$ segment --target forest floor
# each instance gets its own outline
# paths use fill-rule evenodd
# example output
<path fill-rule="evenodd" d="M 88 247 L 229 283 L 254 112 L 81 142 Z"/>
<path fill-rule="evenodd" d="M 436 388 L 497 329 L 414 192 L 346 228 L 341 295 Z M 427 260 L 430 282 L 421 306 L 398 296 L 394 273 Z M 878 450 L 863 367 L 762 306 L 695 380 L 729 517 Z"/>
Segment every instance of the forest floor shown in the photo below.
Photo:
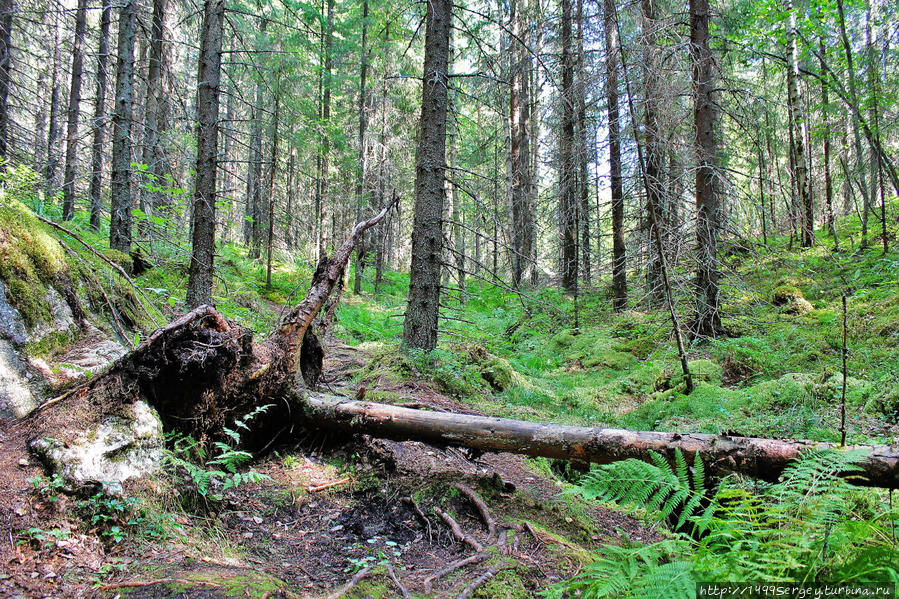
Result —
<path fill-rule="evenodd" d="M 569 493 L 581 473 L 572 465 L 505 454 L 476 454 L 443 447 L 305 431 L 250 465 L 264 479 L 223 492 L 220 500 L 198 494 L 185 468 L 169 464 L 158 478 L 130 486 L 122 497 L 71 496 L 24 451 L 29 431 L 5 424 L 0 427 L 0 518 L 6 538 L 0 540 L 0 596 L 21 597 L 278 597 L 324 597 L 365 571 L 346 597 L 458 596 L 489 572 L 472 597 L 529 597 L 583 571 L 605 544 L 644 544 L 665 534 L 639 520 Z M 839 439 L 843 294 L 848 298 L 847 434 L 850 442 L 896 444 L 899 429 L 899 252 L 859 248 L 857 219 L 840 222 L 841 252 L 821 233 L 814 249 L 791 248 L 785 238 L 723 246 L 725 337 L 689 344 L 690 366 L 699 385 L 685 396 L 666 311 L 646 305 L 635 280 L 633 309 L 619 314 L 610 312 L 606 287 L 588 288 L 576 303 L 549 285 L 517 294 L 475 279 L 445 298 L 450 318 L 440 322 L 444 341 L 432 355 L 398 352 L 409 275 L 387 271 L 379 289 L 367 278 L 360 296 L 345 291 L 326 357 L 323 389 L 353 397 L 364 386 L 366 400 L 433 409 L 585 425 L 834 441 Z M 270 331 L 282 307 L 296 301 L 309 285 L 309 265 L 297 259 L 277 261 L 267 288 L 264 265 L 247 258 L 245 248 L 224 244 L 218 264 L 217 308 L 259 334 Z M 135 281 L 167 319 L 184 309 L 185 255 L 165 255 Z M 689 271 L 674 273 L 679 313 L 689 311 Z M 36 349 L 48 359 L 65 355 L 78 340 L 64 339 Z M 427 593 L 426 579 L 467 557 L 473 560 L 434 581 Z M 458 540 L 438 510 L 456 521 L 469 541 Z M 103 240 L 75 221 L 83 238 L 100 248 Z M 168 455 L 177 454 L 179 439 L 169 438 Z M 501 533 L 488 534 L 491 518 Z"/>
<path fill-rule="evenodd" d="M 546 462 L 509 454 L 471 455 L 456 449 L 367 438 L 345 439 L 320 431 L 306 431 L 300 442 L 279 448 L 253 467 L 267 479 L 228 491 L 222 500 L 191 512 L 179 506 L 176 481 L 130 489 L 131 504 L 109 505 L 110 498 L 72 498 L 46 480 L 22 450 L 27 431 L 6 431 L 0 441 L 0 481 L 4 490 L 0 513 L 9 531 L 23 530 L 0 550 L 5 572 L 0 578 L 0 595 L 14 597 L 100 596 L 105 597 L 324 597 L 369 567 L 367 576 L 346 593 L 345 597 L 394 596 L 456 596 L 485 573 L 496 572 L 470 595 L 476 597 L 526 597 L 578 573 L 594 548 L 604 543 L 645 542 L 659 537 L 634 518 L 567 495 Z M 370 355 L 332 338 L 324 373 L 328 388 L 338 393 L 355 394 L 354 372 L 370 362 Z M 411 398 L 424 409 L 472 412 L 469 408 L 435 389 L 428 383 L 410 378 L 402 383 L 370 381 L 370 394 L 394 393 Z M 462 484 L 482 499 L 499 532 L 490 536 L 479 506 L 453 485 Z M 447 512 L 473 540 L 460 542 L 435 510 Z M 457 569 L 429 582 L 440 570 L 467 558 Z M 115 533 L 106 518 L 112 518 L 119 529 Z"/>

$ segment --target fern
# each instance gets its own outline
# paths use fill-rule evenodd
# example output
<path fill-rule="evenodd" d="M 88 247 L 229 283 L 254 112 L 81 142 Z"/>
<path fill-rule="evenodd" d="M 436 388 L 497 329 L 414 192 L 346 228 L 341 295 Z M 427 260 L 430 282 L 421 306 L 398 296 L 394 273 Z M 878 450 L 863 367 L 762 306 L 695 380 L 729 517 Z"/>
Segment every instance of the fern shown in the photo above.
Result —
<path fill-rule="evenodd" d="M 586 498 L 615 503 L 628 510 L 645 509 L 647 518 L 655 522 L 667 520 L 676 510 L 681 509 L 675 529 L 679 529 L 699 511 L 706 491 L 704 467 L 697 453 L 695 457 L 692 471 L 682 453 L 676 449 L 674 457 L 674 468 L 670 467 L 664 457 L 655 452 L 649 452 L 651 463 L 630 459 L 594 468 L 583 480 L 582 486 L 575 490 Z"/>
<path fill-rule="evenodd" d="M 708 491 L 702 461 L 696 458 L 691 469 L 682 455 L 676 452 L 671 466 L 659 454 L 651 453 L 651 464 L 633 459 L 594 468 L 576 491 L 585 497 L 610 502 L 630 511 L 645 507 L 648 521 L 672 523 L 672 516 L 680 510 L 671 538 L 649 545 L 602 548 L 594 561 L 579 576 L 557 588 L 584 597 L 693 597 L 697 580 L 740 581 L 782 581 L 899 582 L 899 550 L 895 538 L 896 513 L 887 509 L 875 490 L 853 487 L 846 478 L 858 473 L 864 452 L 830 450 L 809 452 L 790 464 L 776 485 L 750 484 L 738 477 L 723 478 L 714 494 Z M 689 523 L 689 534 L 681 532 Z"/>

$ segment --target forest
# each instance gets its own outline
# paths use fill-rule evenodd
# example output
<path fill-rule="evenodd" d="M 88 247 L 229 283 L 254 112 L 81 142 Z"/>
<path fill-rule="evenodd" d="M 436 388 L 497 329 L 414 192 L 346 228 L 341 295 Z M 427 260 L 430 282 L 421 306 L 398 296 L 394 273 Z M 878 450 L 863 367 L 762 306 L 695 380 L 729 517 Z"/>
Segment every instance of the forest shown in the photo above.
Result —
<path fill-rule="evenodd" d="M 509 598 L 627 598 L 895 596 L 899 573 L 899 271 L 899 4 L 885 0 L 596 0 L 0 0 L 0 597 Z"/>

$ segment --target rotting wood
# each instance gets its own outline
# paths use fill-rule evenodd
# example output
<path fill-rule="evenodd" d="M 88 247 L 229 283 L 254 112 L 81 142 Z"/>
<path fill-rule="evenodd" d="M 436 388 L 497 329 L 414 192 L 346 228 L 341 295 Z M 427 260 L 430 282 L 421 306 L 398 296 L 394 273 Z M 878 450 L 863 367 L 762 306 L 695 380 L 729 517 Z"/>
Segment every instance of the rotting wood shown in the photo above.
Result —
<path fill-rule="evenodd" d="M 363 433 L 395 440 L 413 440 L 466 447 L 488 451 L 513 453 L 604 464 L 629 458 L 648 459 L 650 449 L 673 461 L 675 450 L 680 450 L 690 462 L 698 451 L 712 476 L 735 472 L 770 481 L 776 480 L 789 462 L 805 451 L 837 448 L 837 444 L 797 440 L 780 440 L 709 434 L 626 430 L 622 429 L 581 427 L 473 415 L 424 411 L 368 402 L 360 402 L 318 393 L 306 396 L 303 401 L 306 418 L 316 425 L 353 433 Z M 868 450 L 868 456 L 859 464 L 861 475 L 849 478 L 854 484 L 887 488 L 899 488 L 899 447 L 856 445 L 847 448 Z"/>

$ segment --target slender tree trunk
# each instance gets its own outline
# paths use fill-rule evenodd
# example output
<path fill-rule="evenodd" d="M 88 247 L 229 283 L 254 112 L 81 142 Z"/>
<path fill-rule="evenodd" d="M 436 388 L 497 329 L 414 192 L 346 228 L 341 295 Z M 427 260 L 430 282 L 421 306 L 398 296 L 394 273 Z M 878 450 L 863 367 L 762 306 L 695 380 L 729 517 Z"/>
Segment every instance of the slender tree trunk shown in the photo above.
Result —
<path fill-rule="evenodd" d="M 286 188 L 287 202 L 285 216 L 284 234 L 285 246 L 288 251 L 294 250 L 294 224 L 293 220 L 295 183 L 294 179 L 295 161 L 295 152 L 288 142 L 287 190 Z"/>
<path fill-rule="evenodd" d="M 583 0 L 577 0 L 576 17 L 578 26 L 577 41 L 577 107 L 577 159 L 578 175 L 577 175 L 581 232 L 580 252 L 582 265 L 583 281 L 586 286 L 590 286 L 592 265 L 591 258 L 590 211 L 589 197 L 588 164 L 586 114 L 586 98 L 587 88 L 584 43 L 584 25 Z"/>
<path fill-rule="evenodd" d="M 606 93 L 608 116 L 608 132 L 613 242 L 613 307 L 616 312 L 627 309 L 626 252 L 624 229 L 624 204 L 621 168 L 620 133 L 620 123 L 618 101 L 618 66 L 620 49 L 616 22 L 614 0 L 604 0 L 603 14 L 604 18 L 606 60 Z"/>
<path fill-rule="evenodd" d="M 131 150 L 131 135 L 133 95 L 135 33 L 137 10 L 137 0 L 126 0 L 120 9 L 117 54 L 115 109 L 113 115 L 112 186 L 111 197 L 110 248 L 126 253 L 130 252 L 132 233 L 132 204 L 130 178 Z"/>
<path fill-rule="evenodd" d="M 163 92 L 164 28 L 167 0 L 153 0 L 153 12 L 151 32 L 145 101 L 144 132 L 142 163 L 146 165 L 148 177 L 147 184 L 156 186 L 160 185 L 163 174 L 161 166 L 160 137 L 160 109 L 163 102 Z M 140 191 L 143 210 L 148 216 L 153 214 L 160 199 L 157 192 L 150 191 L 147 185 L 142 185 Z"/>
<path fill-rule="evenodd" d="M 275 197 L 274 192 L 275 178 L 277 170 L 279 131 L 281 85 L 281 74 L 279 70 L 275 96 L 275 103 L 272 128 L 272 149 L 268 183 L 267 203 L 268 209 L 267 221 L 268 225 L 267 246 L 266 288 L 271 289 L 272 254 L 274 241 L 275 207 Z"/>
<path fill-rule="evenodd" d="M 863 155 L 859 130 L 861 126 L 856 82 L 852 49 L 848 36 L 845 23 L 845 16 L 843 0 L 837 0 L 838 18 L 840 33 L 843 47 L 846 58 L 849 99 L 852 105 L 852 120 L 853 138 L 856 161 L 860 163 Z M 871 203 L 867 187 L 865 170 L 862 166 L 859 170 L 860 185 L 863 202 L 861 221 L 861 247 L 867 247 L 868 219 Z"/>
<path fill-rule="evenodd" d="M 220 220 L 219 228 L 222 241 L 234 242 L 233 232 L 235 215 L 235 196 L 233 176 L 231 171 L 232 153 L 232 143 L 234 111 L 234 102 L 235 94 L 232 87 L 223 93 L 227 95 L 224 121 L 225 125 L 224 133 L 220 130 L 220 135 L 222 139 L 222 158 L 220 171 L 221 185 L 220 193 L 225 195 L 228 199 L 226 204 L 227 208 L 226 214 Z"/>
<path fill-rule="evenodd" d="M 196 179 L 193 204 L 192 251 L 186 299 L 189 306 L 194 307 L 212 303 L 215 244 L 215 200 L 218 151 L 219 104 L 221 69 L 221 55 L 224 21 L 224 0 L 205 0 L 204 7 L 198 74 Z"/>
<path fill-rule="evenodd" d="M 12 46 L 11 42 L 12 36 L 14 0 L 0 0 L 0 159 L 9 161 L 10 112 L 8 102 L 12 67 L 11 52 Z"/>
<path fill-rule="evenodd" d="M 417 150 L 412 245 L 412 258 L 409 293 L 404 325 L 403 342 L 408 347 L 431 351 L 436 347 L 438 328 L 443 231 L 441 218 L 445 201 L 446 125 L 449 80 L 448 76 L 449 44 L 452 14 L 452 0 L 431 0 L 427 5 L 424 68 L 420 126 Z"/>
<path fill-rule="evenodd" d="M 379 205 L 384 207 L 386 198 L 387 172 L 387 140 L 386 136 L 387 122 L 387 78 L 382 75 L 381 80 L 381 119 L 379 137 L 379 177 L 378 189 Z M 376 232 L 377 240 L 375 263 L 376 270 L 374 288 L 376 296 L 379 292 L 385 264 L 385 257 L 388 234 L 392 227 L 392 223 L 389 219 L 386 225 L 378 228 Z M 385 24 L 383 41 L 385 48 L 389 41 L 389 21 Z M 388 61 L 384 68 L 385 74 L 389 69 L 389 56 Z"/>
<path fill-rule="evenodd" d="M 58 161 L 57 148 L 59 137 L 60 84 L 59 79 L 59 29 L 58 18 L 60 9 L 54 9 L 53 32 L 53 48 L 51 66 L 51 84 L 47 146 L 45 173 L 45 196 L 49 201 L 57 191 L 57 173 Z"/>
<path fill-rule="evenodd" d="M 662 179 L 664 157 L 662 152 L 659 127 L 659 87 L 657 79 L 659 77 L 655 33 L 657 25 L 653 0 L 641 0 L 641 6 L 643 34 L 646 47 L 643 69 L 645 136 L 643 147 L 646 159 L 645 163 L 647 208 L 650 213 L 650 229 L 654 226 L 662 227 L 665 221 L 663 213 L 664 197 L 664 189 Z M 656 232 L 649 230 L 650 255 L 647 268 L 647 298 L 651 305 L 660 305 L 665 299 L 662 271 L 663 256 L 658 252 L 658 247 L 664 248 L 664 244 L 655 245 L 653 241 Z M 659 229 L 658 236 L 664 240 L 664 232 Z"/>
<path fill-rule="evenodd" d="M 560 35 L 561 55 L 561 94 L 562 110 L 559 146 L 560 165 L 559 174 L 559 213 L 561 262 L 560 267 L 563 288 L 570 293 L 576 293 L 578 281 L 578 258 L 577 254 L 578 232 L 578 218 L 577 177 L 575 147 L 575 101 L 574 74 L 576 57 L 572 43 L 572 14 L 571 0 L 561 0 L 561 31 Z"/>
<path fill-rule="evenodd" d="M 792 117 L 790 126 L 793 132 L 794 146 L 794 175 L 799 207 L 799 225 L 802 247 L 811 247 L 814 242 L 814 217 L 805 147 L 807 120 L 802 102 L 798 56 L 796 13 L 792 0 L 789 0 L 788 9 L 790 13 L 787 33 L 789 62 L 787 75 L 788 97 Z"/>
<path fill-rule="evenodd" d="M 367 95 L 366 84 L 368 65 L 367 31 L 368 27 L 368 0 L 363 0 L 362 42 L 360 60 L 359 122 L 358 137 L 358 166 L 356 188 L 356 222 L 360 221 L 365 203 L 365 183 L 367 171 L 365 142 L 367 125 Z M 354 294 L 361 294 L 362 282 L 364 276 L 367 247 L 364 233 L 356 247 L 356 263 L 354 285 Z"/>
<path fill-rule="evenodd" d="M 825 192 L 825 218 L 827 227 L 834 241 L 835 250 L 840 248 L 836 229 L 833 202 L 833 190 L 831 156 L 832 152 L 831 138 L 832 134 L 830 123 L 830 109 L 828 89 L 826 82 L 822 80 L 821 85 L 822 118 L 823 136 L 823 157 Z M 827 45 L 823 36 L 819 40 L 819 56 L 822 74 L 825 70 Z"/>
<path fill-rule="evenodd" d="M 247 149 L 247 162 L 243 230 L 243 243 L 249 247 L 249 254 L 252 258 L 253 249 L 255 223 L 254 221 L 257 183 L 256 178 L 256 168 L 259 152 L 259 145 L 261 145 L 260 132 L 258 125 L 258 103 L 250 108 L 250 119 L 252 123 L 249 143 Z M 261 93 L 257 84 L 257 95 Z"/>
<path fill-rule="evenodd" d="M 329 219 L 329 169 L 330 147 L 330 122 L 332 83 L 333 53 L 333 34 L 334 0 L 327 0 L 327 14 L 326 29 L 324 37 L 324 70 L 322 84 L 322 125 L 324 129 L 321 144 L 321 158 L 320 189 L 318 202 L 319 206 L 319 256 L 326 255 L 328 244 L 327 224 Z"/>
<path fill-rule="evenodd" d="M 262 120 L 264 96 L 263 81 L 257 78 L 255 93 L 254 108 L 254 116 L 252 128 L 252 142 L 253 150 L 252 179 L 251 226 L 251 236 L 249 256 L 254 259 L 258 259 L 261 255 L 265 215 L 262 192 L 263 187 L 262 174 L 264 153 L 262 138 Z M 261 24 L 261 31 L 265 33 L 268 20 Z M 258 73 L 257 77 L 262 77 Z"/>
<path fill-rule="evenodd" d="M 511 50 L 511 81 L 509 97 L 510 133 L 511 187 L 510 191 L 513 247 L 512 262 L 512 279 L 514 286 L 518 286 L 524 278 L 528 277 L 532 267 L 531 259 L 533 254 L 532 233 L 533 207 L 530 202 L 531 181 L 529 137 L 530 102 L 529 98 L 530 54 L 523 42 L 527 39 L 527 25 L 521 0 L 513 0 L 511 4 L 511 13 L 510 17 L 512 29 Z"/>
<path fill-rule="evenodd" d="M 714 60 L 709 45 L 709 0 L 690 0 L 690 18 L 695 137 L 697 160 L 695 189 L 697 213 L 696 235 L 697 241 L 697 269 L 695 282 L 697 307 L 695 331 L 697 336 L 714 337 L 722 330 L 720 315 L 719 274 L 717 258 L 717 240 L 719 232 L 721 208 L 718 186 L 718 159 L 716 87 L 714 77 Z"/>
<path fill-rule="evenodd" d="M 66 137 L 66 160 L 64 173 L 62 218 L 66 221 L 74 217 L 75 182 L 77 166 L 77 147 L 78 123 L 81 95 L 83 63 L 83 46 L 85 33 L 87 0 L 78 0 L 72 52 L 71 78 L 70 82 Z"/>
<path fill-rule="evenodd" d="M 95 231 L 99 230 L 102 207 L 102 181 L 106 124 L 107 115 L 106 110 L 107 70 L 109 51 L 109 34 L 111 15 L 111 3 L 107 0 L 103 0 L 103 6 L 100 19 L 100 24 L 96 80 L 96 97 L 94 110 L 92 150 L 91 157 L 91 176 L 89 192 L 90 200 L 90 228 Z"/>

